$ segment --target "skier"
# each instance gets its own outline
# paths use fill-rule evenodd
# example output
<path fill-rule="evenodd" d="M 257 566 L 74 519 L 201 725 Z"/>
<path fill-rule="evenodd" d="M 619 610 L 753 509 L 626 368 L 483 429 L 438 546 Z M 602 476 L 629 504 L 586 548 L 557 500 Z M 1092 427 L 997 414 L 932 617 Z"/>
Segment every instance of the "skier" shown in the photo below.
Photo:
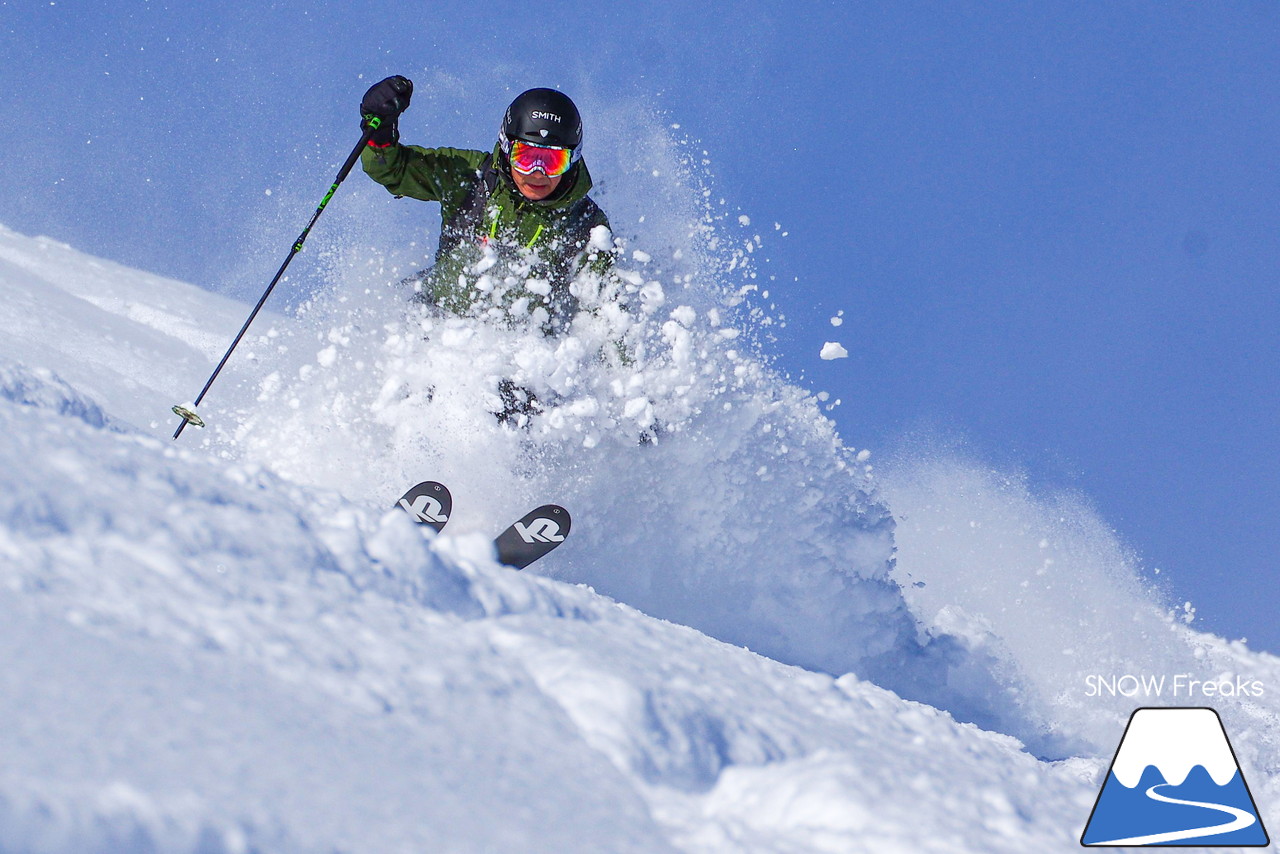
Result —
<path fill-rule="evenodd" d="M 508 107 L 493 151 L 407 146 L 399 143 L 398 117 L 409 106 L 413 83 L 403 76 L 391 76 L 370 87 L 361 103 L 362 128 L 368 129 L 375 117 L 378 122 L 361 157 L 363 170 L 394 195 L 441 203 L 442 228 L 433 266 L 412 279 L 419 300 L 451 314 L 505 318 L 512 323 L 526 317 L 549 336 L 563 333 L 580 307 L 570 285 L 583 274 L 608 275 L 614 261 L 607 217 L 589 196 L 593 181 L 581 156 L 582 121 L 572 99 L 557 90 L 538 88 L 521 93 Z"/>

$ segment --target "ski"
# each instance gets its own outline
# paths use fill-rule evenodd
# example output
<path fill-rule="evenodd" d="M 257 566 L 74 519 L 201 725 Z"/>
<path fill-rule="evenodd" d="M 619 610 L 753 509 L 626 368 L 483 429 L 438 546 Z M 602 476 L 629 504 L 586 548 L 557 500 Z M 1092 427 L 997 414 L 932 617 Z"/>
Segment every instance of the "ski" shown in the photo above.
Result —
<path fill-rule="evenodd" d="M 406 512 L 416 521 L 432 528 L 438 533 L 443 530 L 452 512 L 452 497 L 447 487 L 435 481 L 425 481 L 412 487 L 400 498 L 397 505 Z"/>
<path fill-rule="evenodd" d="M 500 563 L 522 570 L 558 547 L 568 536 L 572 524 L 569 512 L 564 508 L 554 504 L 547 504 L 533 510 L 510 526 L 493 541 Z M 438 533 L 442 531 L 452 514 L 452 497 L 447 487 L 436 481 L 426 481 L 413 486 L 399 499 L 397 506 L 417 522 L 429 526 Z"/>
<path fill-rule="evenodd" d="M 543 557 L 561 544 L 570 533 L 571 517 L 565 508 L 552 504 L 547 504 L 533 510 L 507 528 L 494 542 L 501 563 L 521 570 Z"/>

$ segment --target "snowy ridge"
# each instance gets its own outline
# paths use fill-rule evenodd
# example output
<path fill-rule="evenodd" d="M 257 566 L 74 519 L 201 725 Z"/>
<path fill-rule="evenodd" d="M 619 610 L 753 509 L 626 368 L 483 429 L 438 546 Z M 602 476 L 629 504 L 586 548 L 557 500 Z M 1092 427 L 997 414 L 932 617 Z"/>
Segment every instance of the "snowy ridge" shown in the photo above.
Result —
<path fill-rule="evenodd" d="M 87 256 L 47 237 L 28 238 L 0 225 L 0 271 L 4 284 L 4 311 L 0 313 L 0 355 L 9 365 L 24 364 L 35 370 L 55 370 L 62 379 L 81 389 L 92 389 L 94 399 L 115 418 L 142 428 L 167 411 L 175 388 L 198 386 L 200 371 L 221 353 L 246 312 L 241 305 L 185 284 Z"/>
<path fill-rule="evenodd" d="M 20 365 L 11 365 L 0 369 L 0 397 L 18 404 L 49 410 L 61 415 L 77 418 L 94 427 L 108 426 L 109 419 L 96 402 L 77 391 L 47 368 L 30 370 Z"/>
<path fill-rule="evenodd" d="M 669 287 L 632 343 L 639 361 L 610 367 L 584 357 L 617 327 L 579 329 L 566 345 L 441 320 L 423 330 L 394 291 L 349 289 L 292 317 L 268 317 L 219 387 L 212 431 L 170 443 L 172 389 L 198 389 L 212 358 L 176 318 L 195 318 L 230 338 L 244 307 L 6 230 L 0 373 L 0 651 L 0 851 L 952 851 L 1073 851 L 1127 712 L 1124 702 L 1085 701 L 1075 680 L 1088 668 L 1169 665 L 1216 677 L 1241 672 L 1280 687 L 1280 662 L 1176 624 L 1117 567 L 1087 515 L 961 464 L 923 460 L 878 485 L 822 420 L 817 403 L 734 345 L 730 314 Z M 547 497 L 575 507 L 575 537 L 536 575 L 496 567 L 487 548 L 494 526 Z M 1223 710 L 1263 813 L 1280 803 L 1273 700 L 1268 696 Z M 497 361 L 517 355 L 523 381 L 558 407 L 524 433 L 501 429 L 469 402 L 486 391 Z M 389 505 L 404 486 L 429 474 L 451 482 L 458 500 L 448 536 L 430 538 Z M 1066 631 L 1123 592 L 1110 634 L 1069 667 L 1045 626 Z M 788 538 L 740 521 L 762 505 Z M 657 443 L 636 445 L 639 432 L 662 422 Z M 38 304 L 66 335 L 32 321 Z M 1045 552 L 1070 569 L 1044 577 Z M 1002 592 L 1015 587 L 1028 617 Z"/>

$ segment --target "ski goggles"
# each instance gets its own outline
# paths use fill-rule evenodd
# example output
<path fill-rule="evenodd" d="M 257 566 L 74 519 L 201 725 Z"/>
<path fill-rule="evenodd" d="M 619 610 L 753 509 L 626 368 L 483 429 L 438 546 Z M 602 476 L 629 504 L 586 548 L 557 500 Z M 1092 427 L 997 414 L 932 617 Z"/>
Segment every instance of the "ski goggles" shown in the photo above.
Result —
<path fill-rule="evenodd" d="M 540 170 L 550 177 L 557 177 L 566 174 L 578 158 L 578 152 L 574 149 L 543 146 L 539 146 L 519 140 L 513 140 L 510 144 L 508 154 L 512 168 L 521 174 L 528 175 Z"/>

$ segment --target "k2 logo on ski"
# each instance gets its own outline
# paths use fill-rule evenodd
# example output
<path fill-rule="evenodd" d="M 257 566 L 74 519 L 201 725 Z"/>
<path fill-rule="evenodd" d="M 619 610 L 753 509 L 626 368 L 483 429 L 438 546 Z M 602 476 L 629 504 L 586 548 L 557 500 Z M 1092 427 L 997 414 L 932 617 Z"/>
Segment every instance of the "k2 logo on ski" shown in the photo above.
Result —
<path fill-rule="evenodd" d="M 565 538 L 560 532 L 560 527 L 555 521 L 544 518 L 539 518 L 530 522 L 527 526 L 517 522 L 514 527 L 524 541 L 529 544 L 538 543 L 561 543 Z"/>
<path fill-rule="evenodd" d="M 444 514 L 442 503 L 426 495 L 418 495 L 411 504 L 406 498 L 402 498 L 399 503 L 403 509 L 420 522 L 442 524 L 448 521 L 448 517 Z"/>
<path fill-rule="evenodd" d="M 1268 835 L 1220 719 L 1213 708 L 1138 708 L 1131 717 L 1081 839 L 1085 847 L 1118 847 L 1141 846 L 1261 847 L 1269 845 Z"/>

